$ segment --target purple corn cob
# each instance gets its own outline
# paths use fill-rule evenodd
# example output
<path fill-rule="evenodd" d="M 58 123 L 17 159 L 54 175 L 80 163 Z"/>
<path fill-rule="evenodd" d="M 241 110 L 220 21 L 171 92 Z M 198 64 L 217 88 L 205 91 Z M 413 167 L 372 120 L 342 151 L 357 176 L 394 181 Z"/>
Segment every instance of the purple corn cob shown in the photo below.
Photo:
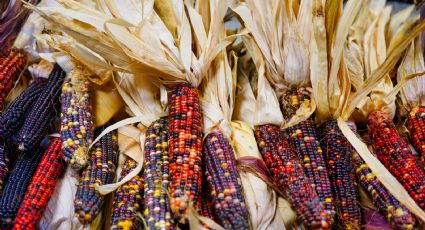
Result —
<path fill-rule="evenodd" d="M 5 143 L 4 145 L 0 145 L 0 194 L 2 193 L 4 185 L 5 185 L 7 178 L 7 177 L 9 174 L 9 161 L 8 152 L 8 147 Z"/>

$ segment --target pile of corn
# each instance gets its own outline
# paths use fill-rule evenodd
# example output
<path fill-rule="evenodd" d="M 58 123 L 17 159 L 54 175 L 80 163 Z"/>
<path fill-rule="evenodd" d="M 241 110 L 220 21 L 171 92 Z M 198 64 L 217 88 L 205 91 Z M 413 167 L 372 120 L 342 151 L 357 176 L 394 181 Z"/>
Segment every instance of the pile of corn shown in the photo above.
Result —
<path fill-rule="evenodd" d="M 425 76 L 425 8 L 420 1 L 405 3 L 396 11 L 387 0 L 263 0 L 212 0 L 208 1 L 158 0 L 145 1 L 69 0 L 11 1 L 0 2 L 0 229 L 245 229 L 249 230 L 288 229 L 423 229 L 425 225 Z"/>

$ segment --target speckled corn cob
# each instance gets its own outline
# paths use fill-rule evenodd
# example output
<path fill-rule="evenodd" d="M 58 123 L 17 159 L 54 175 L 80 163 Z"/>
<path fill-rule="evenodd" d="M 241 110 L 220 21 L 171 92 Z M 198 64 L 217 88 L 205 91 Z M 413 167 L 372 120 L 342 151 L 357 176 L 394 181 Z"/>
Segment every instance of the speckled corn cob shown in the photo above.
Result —
<path fill-rule="evenodd" d="M 7 56 L 0 55 L 0 109 L 3 109 L 7 97 L 12 88 L 20 73 L 24 68 L 26 64 L 26 57 L 25 53 L 21 50 L 11 48 Z"/>
<path fill-rule="evenodd" d="M 372 144 L 378 158 L 383 164 L 398 180 L 408 192 L 410 195 L 422 209 L 425 209 L 425 173 L 416 161 L 409 146 L 403 138 L 399 134 L 391 118 L 386 113 L 378 111 L 375 111 L 370 114 L 368 118 L 368 132 L 372 142 Z"/>
<path fill-rule="evenodd" d="M 90 161 L 88 166 L 82 173 L 75 197 L 74 204 L 75 215 L 77 216 L 81 223 L 86 224 L 91 223 L 101 211 L 103 207 L 105 196 L 100 194 L 95 188 L 95 184 L 103 185 L 114 182 L 116 166 L 118 159 L 118 149 L 116 132 L 114 131 L 102 137 L 94 146 L 90 153 Z"/>
<path fill-rule="evenodd" d="M 421 155 L 420 160 L 423 166 L 425 166 L 425 107 L 417 107 L 412 109 L 407 117 L 407 127 L 409 131 L 412 141 L 412 143 L 415 148 L 420 154 Z"/>
<path fill-rule="evenodd" d="M 174 229 L 174 222 L 172 218 L 168 194 L 169 178 L 169 147 L 168 143 L 169 135 L 168 124 L 166 118 L 161 118 L 151 124 L 146 133 L 145 152 L 145 169 L 143 176 L 145 182 L 144 189 L 144 214 L 146 222 L 150 229 Z"/>
<path fill-rule="evenodd" d="M 37 148 L 42 140 L 44 139 L 47 134 L 49 126 L 59 110 L 60 102 L 60 95 L 62 83 L 66 74 L 59 65 L 55 64 L 54 68 L 50 75 L 46 86 L 29 113 L 22 127 L 19 131 L 16 137 L 16 142 L 19 146 L 19 150 L 26 151 Z"/>
<path fill-rule="evenodd" d="M 12 227 L 13 221 L 15 217 L 23 199 L 28 186 L 36 170 L 38 164 L 43 155 L 43 151 L 38 149 L 31 152 L 25 152 L 20 155 L 10 176 L 4 188 L 3 194 L 0 199 L 0 229 L 9 229 Z"/>
<path fill-rule="evenodd" d="M 28 114 L 47 84 L 47 80 L 43 78 L 40 78 L 33 81 L 10 105 L 4 113 L 0 115 L 0 136 L 4 139 L 8 139 L 21 128 Z"/>
<path fill-rule="evenodd" d="M 362 187 L 367 191 L 373 202 L 380 212 L 394 228 L 399 229 L 413 229 L 415 222 L 415 218 L 405 206 L 401 205 L 398 201 L 383 185 L 376 177 L 375 175 L 368 166 L 354 149 L 352 149 L 352 155 L 354 166 L 355 166 L 357 179 Z"/>
<path fill-rule="evenodd" d="M 143 193 L 144 187 L 144 183 L 142 175 L 137 175 L 121 186 L 115 191 L 114 195 L 114 199 L 112 217 L 112 224 L 111 229 L 131 230 L 142 229 L 143 222 L 141 218 L 142 214 Z M 135 168 L 137 167 L 137 162 L 130 158 L 125 161 L 121 174 L 121 179 L 131 172 Z"/>
<path fill-rule="evenodd" d="M 312 116 L 310 118 L 298 124 L 288 128 L 284 132 L 286 138 L 294 145 L 297 150 L 298 156 L 302 163 L 302 165 L 306 174 L 309 178 L 319 197 L 324 206 L 325 210 L 328 214 L 329 223 L 334 221 L 335 209 L 331 186 L 329 179 L 323 152 L 318 139 L 314 122 Z M 299 89 L 289 89 L 282 99 L 281 109 L 286 120 L 290 120 L 299 108 L 301 104 L 305 102 L 309 103 L 310 99 L 309 94 L 303 87 Z"/>
<path fill-rule="evenodd" d="M 18 229 L 35 230 L 37 223 L 41 218 L 49 200 L 55 188 L 57 179 L 59 178 L 64 170 L 64 164 L 61 151 L 61 142 L 59 138 L 56 138 L 51 141 L 40 162 L 30 184 L 14 221 L 13 229 Z"/>
<path fill-rule="evenodd" d="M 255 132 L 256 140 L 261 154 L 274 179 L 285 194 L 303 224 L 309 229 L 327 229 L 331 226 L 327 220 L 327 215 L 321 202 L 317 194 L 311 185 L 311 182 L 304 172 L 293 145 L 286 139 L 278 126 L 272 125 L 262 125 L 256 127 Z"/>
<path fill-rule="evenodd" d="M 77 67 L 70 72 L 68 81 L 62 86 L 62 91 L 61 100 L 62 104 L 61 111 L 61 133 L 63 153 L 66 161 L 76 170 L 86 167 L 88 160 L 87 149 L 93 140 L 93 120 L 91 112 L 92 110 L 90 100 L 88 74 L 81 68 Z"/>
<path fill-rule="evenodd" d="M 339 129 L 336 120 L 331 120 L 324 123 L 320 129 L 321 141 L 325 155 L 329 174 L 329 178 L 331 182 L 337 210 L 337 216 L 339 221 L 344 229 L 360 229 L 361 223 L 361 211 L 358 193 L 356 187 L 354 165 L 353 167 L 351 155 L 352 153 L 345 138 Z"/>
<path fill-rule="evenodd" d="M 248 213 L 246 208 L 241 184 L 236 166 L 236 161 L 232 147 L 227 139 L 220 130 L 216 129 L 208 134 L 204 140 L 203 151 L 206 177 L 207 183 L 210 189 L 210 196 L 212 200 L 215 214 L 220 225 L 227 229 L 248 229 L 249 223 Z"/>
<path fill-rule="evenodd" d="M 1 146 L 0 144 L 0 196 L 6 183 L 7 178 L 9 174 L 9 162 L 8 151 L 8 147 L 6 144 L 2 144 Z"/>
<path fill-rule="evenodd" d="M 202 114 L 197 90 L 188 84 L 181 84 L 171 91 L 169 95 L 169 112 L 168 121 L 170 133 L 169 145 L 171 182 L 170 186 L 171 200 L 170 198 L 171 209 L 176 220 L 182 223 L 186 223 L 189 212 L 189 203 L 193 204 L 195 208 L 199 208 L 202 179 L 202 152 Z"/>

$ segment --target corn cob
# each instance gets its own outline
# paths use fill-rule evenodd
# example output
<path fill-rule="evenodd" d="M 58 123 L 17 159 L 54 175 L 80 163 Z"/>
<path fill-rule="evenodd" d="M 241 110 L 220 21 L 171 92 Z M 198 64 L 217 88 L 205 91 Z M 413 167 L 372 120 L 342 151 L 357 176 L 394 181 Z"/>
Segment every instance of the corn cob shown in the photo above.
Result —
<path fill-rule="evenodd" d="M 16 49 L 12 47 L 6 56 L 1 55 L 0 58 L 0 110 L 5 106 L 5 101 L 8 95 L 19 75 L 23 70 L 26 64 L 26 57 L 25 53 L 21 50 Z"/>
<path fill-rule="evenodd" d="M 56 185 L 56 182 L 64 170 L 64 164 L 62 158 L 60 138 L 56 138 L 51 141 L 40 162 L 30 184 L 14 221 L 14 225 L 13 229 L 36 229 L 36 223 L 40 220 L 50 198 Z"/>
<path fill-rule="evenodd" d="M 220 225 L 227 229 L 248 229 L 249 223 L 248 213 L 246 208 L 242 189 L 239 178 L 238 172 L 236 166 L 236 161 L 232 147 L 227 139 L 220 130 L 216 129 L 207 135 L 204 141 L 203 150 L 206 179 L 210 190 L 210 196 L 212 200 L 215 213 Z"/>
<path fill-rule="evenodd" d="M 202 114 L 197 90 L 188 84 L 180 84 L 169 94 L 169 114 L 168 121 L 170 133 L 169 142 L 170 166 L 171 183 L 170 188 L 171 194 L 170 205 L 175 218 L 179 222 L 186 223 L 187 217 L 189 213 L 189 206 L 191 202 L 195 208 L 199 208 L 200 198 L 200 190 L 202 183 L 202 157 Z"/>
<path fill-rule="evenodd" d="M 420 160 L 423 166 L 424 165 L 425 165 L 425 133 L 423 129 L 422 131 L 422 127 L 425 127 L 425 107 L 417 107 L 412 109 L 408 115 L 407 120 L 407 127 L 409 131 L 412 141 L 414 147 L 420 154 L 421 155 Z"/>
<path fill-rule="evenodd" d="M 278 126 L 272 125 L 262 125 L 256 127 L 255 132 L 256 140 L 261 154 L 273 177 L 276 181 L 279 187 L 286 193 L 286 197 L 291 204 L 301 221 L 310 229 L 327 229 L 331 226 L 327 219 L 327 215 L 317 194 L 311 185 L 310 179 L 306 176 L 292 144 L 286 139 Z"/>
<path fill-rule="evenodd" d="M 24 197 L 25 193 L 39 162 L 43 155 L 43 152 L 38 149 L 33 152 L 25 152 L 20 155 L 10 176 L 6 184 L 1 198 L 0 199 L 0 229 L 8 229 L 12 227 L 13 221 Z"/>
<path fill-rule="evenodd" d="M 146 133 L 145 156 L 145 169 L 143 176 L 145 182 L 144 189 L 144 216 L 150 229 L 174 229 L 174 225 L 172 217 L 168 195 L 169 175 L 169 157 L 168 153 L 169 149 L 168 141 L 169 137 L 169 132 L 166 118 L 161 118 L 151 124 Z"/>
<path fill-rule="evenodd" d="M 129 181 L 122 185 L 116 190 L 114 194 L 112 220 L 112 224 L 111 229 L 115 229 L 132 230 L 141 229 L 143 223 L 141 217 L 143 198 L 144 183 L 142 175 L 137 175 Z M 137 162 L 130 158 L 125 161 L 121 174 L 121 179 L 137 167 Z"/>
<path fill-rule="evenodd" d="M 62 91 L 61 100 L 62 104 L 61 109 L 61 126 L 62 150 L 66 161 L 75 169 L 80 169 L 85 167 L 88 161 L 87 148 L 91 143 L 93 139 L 93 121 L 91 113 L 92 109 L 91 108 L 89 90 L 89 82 L 87 77 L 79 68 L 75 68 L 69 75 L 72 76 L 62 87 Z"/>
<path fill-rule="evenodd" d="M 8 151 L 8 147 L 5 143 L 4 145 L 0 145 L 0 194 L 2 193 L 4 185 L 5 185 L 7 178 L 9 174 L 9 162 Z"/>
<path fill-rule="evenodd" d="M 15 140 L 19 145 L 19 150 L 24 151 L 31 150 L 39 146 L 40 143 L 47 134 L 48 128 L 56 114 L 59 109 L 60 103 L 60 91 L 65 75 L 65 73 L 57 63 L 54 68 L 49 77 L 48 82 L 45 88 L 35 103 L 31 111 L 28 113 L 27 118 L 18 133 Z"/>
<path fill-rule="evenodd" d="M 319 197 L 328 215 L 329 220 L 332 224 L 335 213 L 335 209 L 331 186 L 328 176 L 325 159 L 324 160 L 323 152 L 317 137 L 316 128 L 312 116 L 306 120 L 296 125 L 287 128 L 284 133 L 287 139 L 294 145 L 297 150 L 298 156 L 304 169 L 305 173 L 309 178 Z M 310 100 L 309 93 L 303 88 L 296 89 L 292 88 L 285 94 L 282 100 L 281 107 L 283 115 L 286 120 L 290 120 L 295 114 L 301 104 Z"/>
<path fill-rule="evenodd" d="M 112 131 L 104 136 L 94 145 L 93 149 L 90 153 L 90 161 L 88 166 L 82 173 L 75 197 L 74 204 L 74 208 L 75 214 L 82 224 L 87 224 L 92 222 L 102 210 L 106 196 L 100 194 L 95 188 L 95 183 L 100 185 L 112 183 L 115 177 L 116 166 L 118 159 L 118 149 L 116 132 Z"/>
<path fill-rule="evenodd" d="M 408 144 L 406 142 L 399 134 L 392 120 L 385 112 L 375 111 L 370 114 L 368 118 L 368 132 L 371 139 L 373 147 L 375 150 L 378 158 L 384 165 L 399 181 L 419 206 L 423 209 L 425 208 L 425 173 L 421 167 L 417 164 Z"/>
<path fill-rule="evenodd" d="M 25 120 L 26 115 L 29 113 L 31 108 L 43 90 L 47 83 L 47 80 L 43 78 L 40 78 L 33 81 L 24 92 L 19 95 L 10 105 L 4 113 L 0 115 L 0 135 L 3 139 L 7 139 L 21 128 Z"/>
<path fill-rule="evenodd" d="M 337 210 L 337 216 L 344 229 L 360 229 L 361 223 L 361 211 L 359 199 L 356 186 L 354 168 L 351 157 L 352 152 L 346 147 L 351 146 L 346 142 L 346 139 L 338 127 L 336 120 L 329 120 L 323 124 L 320 131 L 321 135 L 321 143 L 324 148 L 325 156 L 329 174 L 329 178 L 331 182 Z"/>
<path fill-rule="evenodd" d="M 350 144 L 351 149 L 353 162 L 356 172 L 357 179 L 362 187 L 367 190 L 374 204 L 378 209 L 382 215 L 386 217 L 388 221 L 394 228 L 399 229 L 413 229 L 415 222 L 415 217 L 402 205 L 398 201 L 383 185 L 376 177 L 368 166 Z"/>

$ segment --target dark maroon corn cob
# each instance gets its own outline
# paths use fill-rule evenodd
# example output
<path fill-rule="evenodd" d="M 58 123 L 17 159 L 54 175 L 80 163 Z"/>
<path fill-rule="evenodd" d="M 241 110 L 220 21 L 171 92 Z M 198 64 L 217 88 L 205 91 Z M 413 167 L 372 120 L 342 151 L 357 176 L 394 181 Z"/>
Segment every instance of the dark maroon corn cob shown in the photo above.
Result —
<path fill-rule="evenodd" d="M 151 124 L 146 132 L 145 151 L 145 159 L 144 164 L 145 170 L 143 174 L 144 183 L 144 214 L 146 222 L 150 229 L 175 229 L 174 222 L 172 218 L 168 192 L 169 180 L 170 173 L 169 170 L 169 147 L 168 143 L 169 137 L 167 118 L 160 118 Z"/>
<path fill-rule="evenodd" d="M 26 119 L 22 127 L 19 131 L 16 137 L 16 142 L 19 146 L 19 150 L 23 151 L 23 150 L 27 151 L 38 147 L 41 142 L 47 134 L 49 125 L 50 125 L 53 119 L 57 114 L 60 109 L 60 101 L 61 87 L 66 74 L 59 65 L 55 64 L 54 68 L 49 77 L 47 85 L 28 114 Z"/>
<path fill-rule="evenodd" d="M 88 167 L 84 169 L 77 190 L 75 197 L 74 204 L 75 215 L 78 217 L 81 223 L 86 224 L 91 223 L 103 209 L 105 198 L 105 196 L 100 194 L 95 188 L 95 184 L 103 185 L 114 182 L 116 166 L 118 159 L 118 149 L 116 131 L 112 131 L 101 138 L 93 147 L 90 153 L 90 161 Z"/>
<path fill-rule="evenodd" d="M 32 107 L 43 91 L 47 83 L 47 80 L 43 78 L 39 78 L 34 80 L 10 105 L 4 113 L 0 115 L 0 137 L 4 139 L 8 139 L 9 138 L 20 129 Z"/>
<path fill-rule="evenodd" d="M 187 218 L 189 214 L 189 207 L 191 203 L 196 209 L 199 208 L 202 182 L 202 144 L 203 126 L 201 107 L 198 93 L 196 89 L 189 84 L 185 83 L 179 85 L 169 93 L 169 112 L 168 121 L 170 134 L 169 141 L 170 167 L 170 174 L 171 178 L 170 189 L 171 196 L 170 201 L 171 209 L 174 215 L 175 220 L 183 224 L 187 223 Z"/>
<path fill-rule="evenodd" d="M 5 104 L 5 101 L 9 93 L 12 89 L 16 80 L 17 80 L 19 75 L 24 69 L 26 62 L 26 56 L 24 51 L 18 49 L 12 48 L 4 55 L 0 55 L 0 110 L 2 110 Z M 1 47 L 2 50 L 5 47 Z M 1 24 L 0 29 L 1 31 Z"/>
<path fill-rule="evenodd" d="M 249 220 L 238 172 L 236 166 L 236 161 L 233 149 L 228 140 L 220 130 L 216 129 L 208 134 L 204 140 L 203 149 L 204 161 L 206 178 L 212 200 L 214 211 L 217 217 L 218 223 L 226 229 L 248 229 L 249 225 Z"/>
<path fill-rule="evenodd" d="M 111 224 L 111 229 L 133 230 L 140 229 L 143 227 L 142 212 L 143 196 L 144 184 L 143 177 L 139 174 L 134 177 L 129 181 L 122 185 L 115 191 L 113 201 L 113 208 Z M 137 162 L 130 158 L 125 161 L 121 173 L 121 178 L 120 180 L 128 174 L 137 167 Z"/>
<path fill-rule="evenodd" d="M 415 148 L 420 154 L 420 161 L 423 167 L 424 165 L 425 167 L 425 107 L 416 107 L 411 110 L 407 117 L 407 127 L 409 131 L 412 141 L 412 143 Z"/>
<path fill-rule="evenodd" d="M 335 213 L 335 209 L 331 186 L 325 160 L 323 154 L 323 152 L 318 139 L 315 125 L 312 117 L 308 118 L 308 119 L 286 129 L 284 133 L 287 139 L 295 146 L 300 160 L 304 169 L 305 173 L 309 178 L 319 197 L 328 215 L 329 222 L 333 223 Z M 295 114 L 302 103 L 310 101 L 309 93 L 303 88 L 295 89 L 293 88 L 288 90 L 281 100 L 281 110 L 286 120 L 290 120 Z"/>
<path fill-rule="evenodd" d="M 375 149 L 377 157 L 389 171 L 393 174 L 419 206 L 423 209 L 425 209 L 425 172 L 416 161 L 408 144 L 399 134 L 392 120 L 385 112 L 375 111 L 370 114 L 368 118 L 368 132 L 372 142 L 373 148 Z"/>
<path fill-rule="evenodd" d="M 57 179 L 61 176 L 64 170 L 64 162 L 62 158 L 61 146 L 61 142 L 59 138 L 56 138 L 51 141 L 40 162 L 29 186 L 14 221 L 13 229 L 16 230 L 22 229 L 31 230 L 37 229 L 37 223 L 42 217 L 44 211 L 55 188 Z"/>
<path fill-rule="evenodd" d="M 32 152 L 23 152 L 19 157 L 4 188 L 3 194 L 0 199 L 0 229 L 8 229 L 12 227 L 13 221 L 17 213 L 26 192 L 29 184 L 43 155 L 43 151 L 37 149 Z"/>
<path fill-rule="evenodd" d="M 331 225 L 327 220 L 327 215 L 321 202 L 317 194 L 311 185 L 311 182 L 305 173 L 302 167 L 293 145 L 286 139 L 278 126 L 274 125 L 262 125 L 256 127 L 255 132 L 256 139 L 260 152 L 276 183 L 286 195 L 286 197 L 291 204 L 303 224 L 309 229 L 328 229 Z"/>
<path fill-rule="evenodd" d="M 337 217 L 344 229 L 360 229 L 361 223 L 361 211 L 358 193 L 356 186 L 354 167 L 352 163 L 352 152 L 349 144 L 346 139 L 340 131 L 336 120 L 331 120 L 324 123 L 320 129 L 321 139 L 321 143 L 323 147 L 328 168 L 329 175 L 334 195 L 337 212 Z"/>
<path fill-rule="evenodd" d="M 6 183 L 7 178 L 9 174 L 9 163 L 8 150 L 8 146 L 5 144 L 1 144 L 0 147 L 0 196 Z"/>

